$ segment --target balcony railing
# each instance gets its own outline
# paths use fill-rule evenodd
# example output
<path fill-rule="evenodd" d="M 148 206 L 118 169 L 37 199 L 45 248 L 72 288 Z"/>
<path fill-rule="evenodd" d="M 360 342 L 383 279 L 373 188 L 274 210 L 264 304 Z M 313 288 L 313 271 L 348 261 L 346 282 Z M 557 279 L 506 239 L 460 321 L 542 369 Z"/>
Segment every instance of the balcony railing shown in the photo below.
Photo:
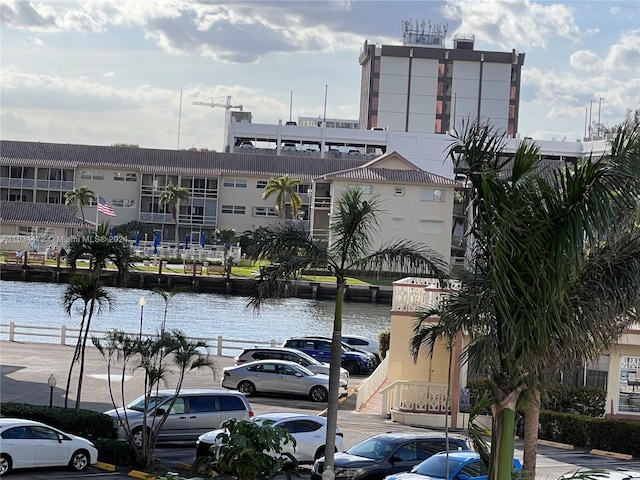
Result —
<path fill-rule="evenodd" d="M 393 411 L 410 413 L 435 414 L 444 414 L 450 411 L 450 402 L 447 401 L 447 385 L 427 382 L 414 382 L 399 380 L 381 389 L 382 397 L 382 401 L 381 414 L 385 415 Z"/>
<path fill-rule="evenodd" d="M 409 277 L 394 282 L 392 302 L 392 311 L 416 312 L 427 309 L 436 305 L 451 291 L 460 288 L 460 282 L 454 281 L 450 281 L 442 286 L 437 279 L 429 278 Z"/>
<path fill-rule="evenodd" d="M 373 373 L 358 385 L 356 397 L 356 411 L 359 411 L 363 404 L 373 396 L 386 379 L 388 375 L 388 357 L 385 357 Z"/>
<path fill-rule="evenodd" d="M 172 214 L 168 213 L 140 212 L 139 221 L 147 223 L 174 223 Z"/>
<path fill-rule="evenodd" d="M 216 226 L 217 222 L 217 216 L 213 215 L 214 216 L 194 215 L 181 214 L 178 216 L 179 224 L 182 225 L 201 225 Z"/>
<path fill-rule="evenodd" d="M 23 178 L 8 178 L 4 177 L 0 179 L 0 187 L 19 188 L 33 188 L 35 183 L 35 179 Z"/>

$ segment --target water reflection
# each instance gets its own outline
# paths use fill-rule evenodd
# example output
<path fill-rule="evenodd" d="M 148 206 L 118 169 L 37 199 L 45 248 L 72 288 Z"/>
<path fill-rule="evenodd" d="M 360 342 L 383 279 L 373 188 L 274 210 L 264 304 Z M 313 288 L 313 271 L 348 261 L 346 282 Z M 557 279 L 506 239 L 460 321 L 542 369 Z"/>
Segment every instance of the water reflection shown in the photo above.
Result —
<path fill-rule="evenodd" d="M 260 341 L 283 340 L 291 336 L 306 335 L 331 336 L 334 311 L 334 302 L 298 299 L 283 299 L 270 302 L 258 313 L 246 307 L 247 298 L 214 294 L 179 293 L 171 300 L 167 318 L 167 329 L 179 329 L 194 337 L 214 338 L 220 335 L 225 338 Z M 13 321 L 18 324 L 59 327 L 63 324 L 77 329 L 81 317 L 79 312 L 73 312 L 71 317 L 66 316 L 62 304 L 62 299 L 66 285 L 60 284 L 0 281 L 0 317 L 3 324 Z M 108 288 L 116 302 L 115 310 L 96 316 L 92 322 L 92 329 L 99 330 L 121 329 L 131 333 L 138 333 L 140 321 L 139 299 L 144 296 L 147 300 L 144 308 L 143 329 L 144 333 L 154 333 L 160 329 L 165 305 L 162 297 L 147 290 Z M 357 334 L 377 338 L 378 332 L 390 328 L 390 307 L 372 304 L 346 303 L 343 312 L 343 333 Z M 41 340 L 53 342 L 57 339 Z"/>

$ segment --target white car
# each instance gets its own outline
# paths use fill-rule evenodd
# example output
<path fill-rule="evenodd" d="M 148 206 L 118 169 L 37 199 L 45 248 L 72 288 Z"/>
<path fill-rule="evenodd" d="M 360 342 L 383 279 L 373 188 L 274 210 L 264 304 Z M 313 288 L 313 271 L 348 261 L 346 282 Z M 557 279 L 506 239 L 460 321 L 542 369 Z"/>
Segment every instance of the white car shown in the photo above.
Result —
<path fill-rule="evenodd" d="M 288 412 L 274 412 L 256 416 L 252 421 L 260 423 L 267 421 L 273 422 L 272 426 L 286 429 L 296 441 L 295 450 L 291 443 L 283 445 L 283 452 L 290 453 L 295 457 L 298 463 L 312 463 L 317 459 L 324 456 L 327 430 L 327 421 L 325 417 Z M 198 437 L 196 456 L 208 456 L 210 447 L 216 443 L 216 436 L 223 430 L 215 430 Z M 336 452 L 344 449 L 342 432 L 337 428 L 335 442 Z"/>
<path fill-rule="evenodd" d="M 0 418 L 0 477 L 15 469 L 39 467 L 66 466 L 76 471 L 80 471 L 97 462 L 98 452 L 94 445 L 88 440 L 77 436 L 65 433 L 55 428 L 36 421 L 14 418 Z"/>

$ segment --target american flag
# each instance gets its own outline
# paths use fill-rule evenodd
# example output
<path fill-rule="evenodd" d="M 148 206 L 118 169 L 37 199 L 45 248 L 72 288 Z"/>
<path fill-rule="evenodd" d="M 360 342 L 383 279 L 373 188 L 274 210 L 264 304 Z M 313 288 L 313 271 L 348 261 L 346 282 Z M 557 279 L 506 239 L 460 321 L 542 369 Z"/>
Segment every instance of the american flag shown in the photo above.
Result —
<path fill-rule="evenodd" d="M 97 211 L 104 214 L 104 215 L 112 217 L 116 217 L 116 214 L 112 208 L 106 201 L 102 196 L 98 196 L 98 202 Z"/>

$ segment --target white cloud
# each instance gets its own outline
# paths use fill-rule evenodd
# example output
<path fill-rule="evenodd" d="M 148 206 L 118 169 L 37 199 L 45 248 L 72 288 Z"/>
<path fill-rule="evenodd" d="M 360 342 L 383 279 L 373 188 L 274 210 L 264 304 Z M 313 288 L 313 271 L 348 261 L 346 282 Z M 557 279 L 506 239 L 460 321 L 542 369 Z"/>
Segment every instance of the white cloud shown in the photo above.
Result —
<path fill-rule="evenodd" d="M 107 78 L 111 78 L 115 76 L 115 72 L 111 71 L 109 72 L 105 72 L 103 75 L 103 77 Z"/>
<path fill-rule="evenodd" d="M 570 58 L 570 63 L 571 67 L 577 70 L 596 70 L 601 68 L 601 60 L 595 53 L 588 50 L 580 50 L 573 53 Z"/>
<path fill-rule="evenodd" d="M 450 0 L 444 10 L 446 17 L 461 23 L 453 33 L 472 34 L 486 43 L 497 45 L 503 49 L 509 50 L 513 48 L 538 47 L 546 48 L 550 39 L 557 36 L 575 41 L 587 32 L 581 32 L 575 22 L 573 13 L 566 5 L 547 3 L 536 3 L 529 0 L 485 0 L 481 2 L 474 0 Z"/>
<path fill-rule="evenodd" d="M 633 70 L 640 71 L 640 30 L 633 30 L 622 33 L 618 41 L 610 47 L 606 55 L 602 58 L 595 53 L 589 50 L 580 50 L 571 55 L 570 59 L 570 63 L 573 68 L 577 70 L 595 71 L 600 70 L 616 71 L 617 70 Z"/>

